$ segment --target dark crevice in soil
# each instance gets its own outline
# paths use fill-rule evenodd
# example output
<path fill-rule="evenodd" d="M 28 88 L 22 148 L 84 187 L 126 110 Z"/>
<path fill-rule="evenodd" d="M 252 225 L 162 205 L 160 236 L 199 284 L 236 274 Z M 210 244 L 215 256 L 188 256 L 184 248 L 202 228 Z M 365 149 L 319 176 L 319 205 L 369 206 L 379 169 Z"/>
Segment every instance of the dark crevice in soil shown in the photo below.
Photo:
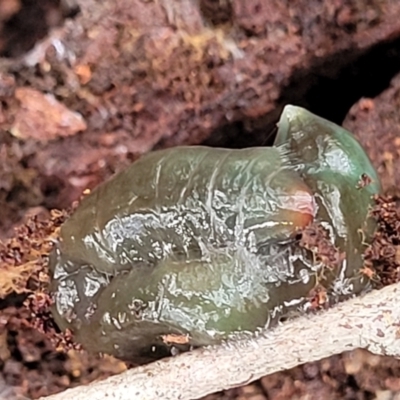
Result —
<path fill-rule="evenodd" d="M 391 80 L 400 70 L 400 38 L 386 43 L 375 45 L 366 51 L 360 52 L 356 49 L 348 50 L 341 53 L 335 54 L 305 71 L 296 71 L 291 81 L 281 93 L 281 100 L 282 104 L 293 103 L 307 108 L 312 112 L 336 123 L 341 124 L 353 104 L 363 97 L 375 97 L 388 88 Z"/>
<path fill-rule="evenodd" d="M 24 301 L 27 297 L 27 294 L 23 293 L 19 294 L 15 293 L 12 293 L 5 298 L 0 300 L 0 310 L 2 310 L 8 307 L 21 307 Z"/>
<path fill-rule="evenodd" d="M 79 12 L 79 7 L 75 5 L 73 0 L 21 0 L 18 4 L 18 8 L 16 8 L 14 13 L 4 20 L 0 15 L 0 35 L 4 40 L 0 42 L 0 57 L 18 57 L 33 48 L 36 42 L 44 38 L 48 33 L 51 28 L 62 25 L 65 18 L 71 18 L 76 16 Z"/>
<path fill-rule="evenodd" d="M 221 24 L 227 23 L 231 21 L 233 17 L 232 4 L 230 1 L 224 0 L 220 1 L 210 0 L 200 0 L 199 4 L 200 10 L 202 14 L 204 19 L 214 26 L 217 26 Z"/>
<path fill-rule="evenodd" d="M 386 43 L 381 43 L 363 52 L 356 49 L 348 50 L 333 55 L 318 62 L 306 69 L 296 71 L 291 80 L 282 91 L 279 101 L 282 107 L 277 107 L 273 112 L 254 120 L 238 121 L 232 124 L 224 126 L 216 130 L 204 144 L 214 146 L 237 148 L 272 144 L 277 122 L 283 106 L 287 104 L 292 104 L 304 107 L 316 114 L 338 124 L 341 124 L 352 105 L 364 97 L 375 97 L 388 88 L 391 80 L 400 70 L 400 38 Z"/>

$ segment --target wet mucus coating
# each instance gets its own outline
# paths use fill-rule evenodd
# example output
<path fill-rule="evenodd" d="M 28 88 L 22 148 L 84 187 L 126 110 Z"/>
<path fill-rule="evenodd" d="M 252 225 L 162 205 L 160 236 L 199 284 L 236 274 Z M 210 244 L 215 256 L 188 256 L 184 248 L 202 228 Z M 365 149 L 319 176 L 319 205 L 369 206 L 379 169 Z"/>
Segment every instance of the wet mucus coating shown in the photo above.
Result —
<path fill-rule="evenodd" d="M 310 306 L 310 295 L 315 287 L 323 285 L 330 301 L 334 302 L 366 290 L 370 282 L 359 271 L 362 266 L 362 252 L 375 226 L 367 217 L 372 195 L 380 191 L 378 178 L 364 151 L 349 132 L 298 107 L 288 106 L 283 111 L 274 147 L 237 150 L 200 147 L 180 147 L 147 154 L 85 198 L 72 216 L 61 228 L 60 241 L 52 253 L 50 263 L 55 304 L 53 310 L 54 319 L 62 329 L 70 328 L 87 350 L 107 353 L 135 362 L 169 354 L 172 346 L 182 349 L 210 344 L 256 332 L 293 313 L 305 312 Z M 313 221 L 321 223 L 328 231 L 332 242 L 346 257 L 334 268 L 329 268 L 298 243 L 295 233 Z M 372 182 L 360 189 L 359 180 L 366 173 Z"/>

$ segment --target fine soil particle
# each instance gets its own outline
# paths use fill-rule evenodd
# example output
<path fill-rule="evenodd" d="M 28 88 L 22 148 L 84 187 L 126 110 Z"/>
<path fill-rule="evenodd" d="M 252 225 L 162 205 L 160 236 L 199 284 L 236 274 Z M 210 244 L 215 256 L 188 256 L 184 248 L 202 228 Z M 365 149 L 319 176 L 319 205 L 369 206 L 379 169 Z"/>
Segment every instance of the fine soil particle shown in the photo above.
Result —
<path fill-rule="evenodd" d="M 344 126 L 355 134 L 368 153 L 375 167 L 378 170 L 385 192 L 394 195 L 400 195 L 400 176 L 399 172 L 400 168 L 400 115 L 398 112 L 400 105 L 400 75 L 397 75 L 392 81 L 389 88 L 380 95 L 373 99 L 365 98 L 356 103 L 351 109 L 344 122 Z"/>
<path fill-rule="evenodd" d="M 339 266 L 345 257 L 345 254 L 341 253 L 332 243 L 329 238 L 329 232 L 319 224 L 313 223 L 308 226 L 301 232 L 300 245 L 314 253 L 317 260 L 322 262 L 326 267 L 334 268 Z"/>
<path fill-rule="evenodd" d="M 378 222 L 378 228 L 371 246 L 366 249 L 365 256 L 365 260 L 364 273 L 368 274 L 380 287 L 396 282 L 400 281 L 400 210 L 398 201 L 390 197 L 378 197 L 376 201 L 376 205 L 371 212 Z"/>

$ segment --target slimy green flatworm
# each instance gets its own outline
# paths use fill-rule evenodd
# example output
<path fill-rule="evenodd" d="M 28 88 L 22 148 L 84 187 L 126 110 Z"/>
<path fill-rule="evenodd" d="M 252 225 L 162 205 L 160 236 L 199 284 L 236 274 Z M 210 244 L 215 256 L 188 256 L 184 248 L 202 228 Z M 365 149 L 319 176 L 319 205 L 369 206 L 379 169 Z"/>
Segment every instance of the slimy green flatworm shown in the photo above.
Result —
<path fill-rule="evenodd" d="M 367 290 L 370 281 L 360 273 L 364 247 L 374 230 L 374 223 L 367 217 L 373 195 L 380 191 L 378 177 L 367 156 L 351 133 L 298 107 L 286 106 L 279 122 L 277 136 L 273 146 L 237 150 L 201 147 L 180 147 L 148 153 L 85 197 L 72 216 L 61 228 L 60 239 L 50 257 L 51 287 L 54 297 L 53 315 L 60 328 L 72 330 L 77 341 L 90 351 L 108 353 L 133 362 L 169 354 L 171 346 L 167 338 L 185 338 L 173 344 L 180 349 L 213 344 L 270 327 L 289 315 L 304 312 L 310 307 L 310 293 L 318 286 L 325 287 L 329 302 L 335 302 Z M 329 239 L 345 256 L 335 268 L 328 268 L 312 252 L 299 245 L 298 232 L 314 221 L 329 231 Z M 360 187 L 361 176 L 369 176 L 369 184 Z"/>

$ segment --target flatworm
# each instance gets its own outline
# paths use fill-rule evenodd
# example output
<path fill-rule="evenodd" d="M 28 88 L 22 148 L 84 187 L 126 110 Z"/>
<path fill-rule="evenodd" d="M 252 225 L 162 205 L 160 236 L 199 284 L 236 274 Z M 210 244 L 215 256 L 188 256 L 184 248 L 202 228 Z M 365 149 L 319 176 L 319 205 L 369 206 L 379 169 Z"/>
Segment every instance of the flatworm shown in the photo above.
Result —
<path fill-rule="evenodd" d="M 178 348 L 207 345 L 255 332 L 274 325 L 282 318 L 306 311 L 310 306 L 310 295 L 316 287 L 324 287 L 330 303 L 361 293 L 369 287 L 369 280 L 359 272 L 363 264 L 362 253 L 375 227 L 368 215 L 373 195 L 380 191 L 379 179 L 366 154 L 351 133 L 298 107 L 286 106 L 280 120 L 274 146 L 236 150 L 201 147 L 179 147 L 149 153 L 88 195 L 61 229 L 60 239 L 51 256 L 52 289 L 55 301 L 52 314 L 61 329 L 69 328 L 88 350 L 112 354 L 123 359 L 138 362 L 144 359 L 169 354 L 171 343 Z M 327 267 L 312 251 L 299 245 L 298 232 L 312 223 L 319 223 L 329 234 L 329 241 L 345 255 L 336 267 Z M 368 184 L 359 187 L 362 176 L 369 176 Z"/>

